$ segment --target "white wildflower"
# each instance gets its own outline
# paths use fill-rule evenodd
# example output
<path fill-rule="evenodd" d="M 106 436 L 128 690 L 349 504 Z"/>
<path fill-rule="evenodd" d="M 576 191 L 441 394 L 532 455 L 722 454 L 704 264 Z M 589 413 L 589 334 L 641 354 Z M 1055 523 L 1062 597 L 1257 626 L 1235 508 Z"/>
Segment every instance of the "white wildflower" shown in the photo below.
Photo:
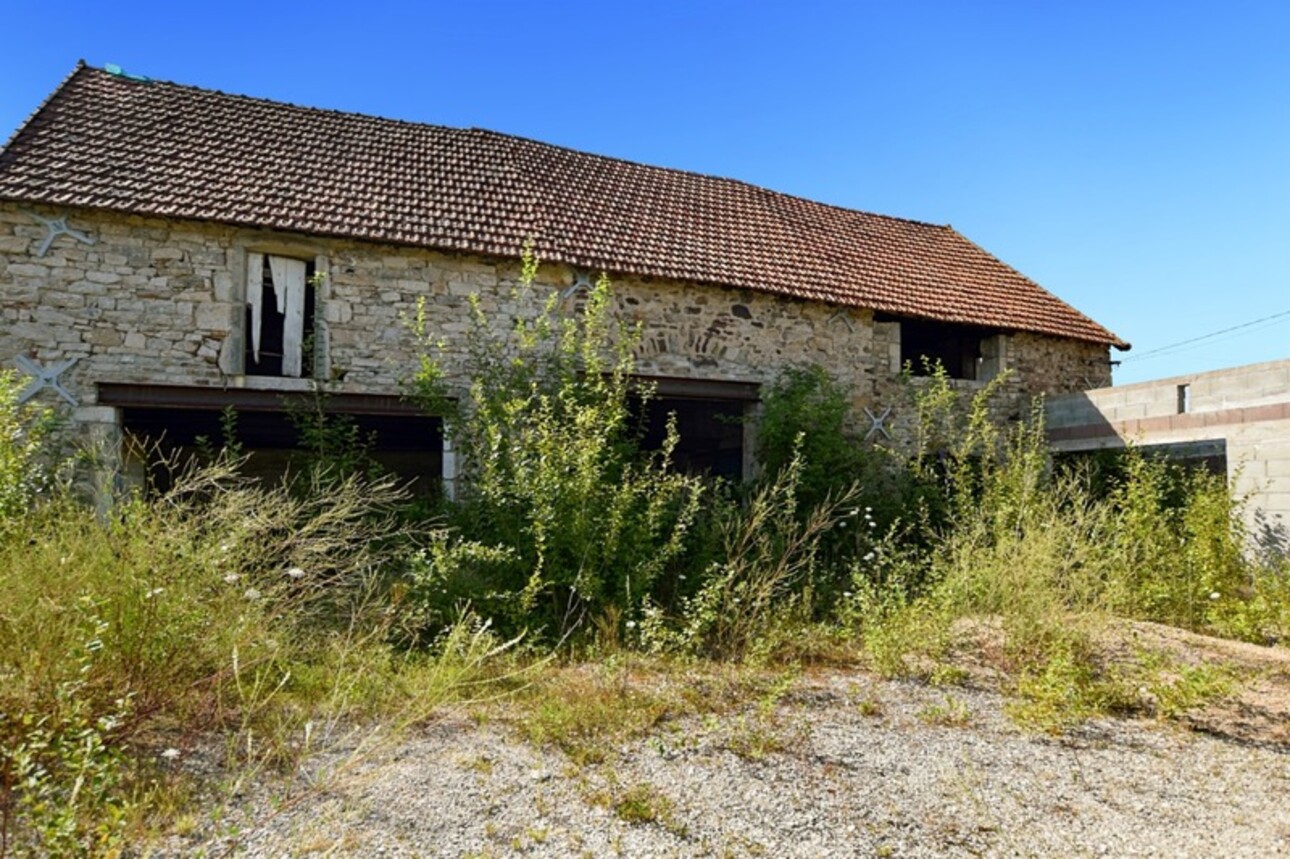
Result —
<path fill-rule="evenodd" d="M 1211 592 L 1209 596 L 1210 600 L 1218 600 L 1220 597 L 1220 593 L 1216 591 Z"/>
<path fill-rule="evenodd" d="M 181 752 L 176 748 L 171 747 L 162 752 L 160 756 L 168 761 L 172 761 L 177 759 L 181 756 Z"/>
<path fill-rule="evenodd" d="M 236 583 L 240 578 L 239 574 L 234 572 L 230 572 L 223 577 L 223 582 L 231 584 Z"/>
<path fill-rule="evenodd" d="M 290 578 L 295 579 L 299 579 L 305 577 L 305 571 L 299 567 L 292 567 L 286 571 L 286 575 Z"/>
<path fill-rule="evenodd" d="M 244 592 L 244 596 L 247 600 L 254 601 L 260 599 L 261 595 L 260 591 L 254 588 L 249 588 Z"/>
<path fill-rule="evenodd" d="M 629 619 L 625 624 L 627 629 L 634 629 L 637 625 L 635 621 Z"/>

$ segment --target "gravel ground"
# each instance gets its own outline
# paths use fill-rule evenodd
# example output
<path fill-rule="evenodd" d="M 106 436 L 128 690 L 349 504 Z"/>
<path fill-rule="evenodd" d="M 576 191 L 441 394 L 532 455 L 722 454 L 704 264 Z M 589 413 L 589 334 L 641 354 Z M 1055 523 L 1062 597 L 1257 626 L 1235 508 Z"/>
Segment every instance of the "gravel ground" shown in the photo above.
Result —
<path fill-rule="evenodd" d="M 1255 857 L 1290 856 L 1290 746 L 1225 737 L 1139 720 L 1104 719 L 1057 739 L 1022 732 L 1003 715 L 1003 696 L 984 689 L 940 688 L 840 672 L 805 680 L 771 712 L 754 706 L 741 714 L 680 720 L 618 750 L 605 763 L 577 766 L 556 749 L 536 748 L 516 738 L 502 725 L 447 716 L 380 752 L 357 757 L 336 751 L 312 761 L 313 789 L 286 796 L 282 787 L 260 786 L 206 829 L 168 847 L 166 855 L 303 856 L 915 856 L 1136 856 Z"/>

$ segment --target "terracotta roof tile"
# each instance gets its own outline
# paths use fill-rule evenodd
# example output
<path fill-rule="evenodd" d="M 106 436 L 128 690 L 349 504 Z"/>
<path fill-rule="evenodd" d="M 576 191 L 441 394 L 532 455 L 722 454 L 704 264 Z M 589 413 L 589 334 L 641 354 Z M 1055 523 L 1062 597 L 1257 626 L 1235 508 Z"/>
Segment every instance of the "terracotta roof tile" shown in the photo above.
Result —
<path fill-rule="evenodd" d="M 513 257 L 531 237 L 542 259 L 616 272 L 725 285 L 905 315 L 1056 335 L 1128 348 L 1122 340 L 950 228 L 844 209 L 735 181 L 597 156 L 484 130 L 447 128 L 288 105 L 163 82 L 135 81 L 80 65 L 26 122 L 0 154 L 0 198 L 203 220 Z"/>

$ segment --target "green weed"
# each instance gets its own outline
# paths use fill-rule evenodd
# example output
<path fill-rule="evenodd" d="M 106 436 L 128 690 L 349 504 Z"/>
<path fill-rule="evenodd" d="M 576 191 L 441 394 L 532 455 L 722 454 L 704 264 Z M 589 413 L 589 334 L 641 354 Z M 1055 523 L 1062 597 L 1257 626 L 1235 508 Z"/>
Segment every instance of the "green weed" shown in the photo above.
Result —
<path fill-rule="evenodd" d="M 971 724 L 972 717 L 971 712 L 965 702 L 955 696 L 947 695 L 941 703 L 926 705 L 918 711 L 918 718 L 926 724 L 947 727 L 965 727 Z"/>
<path fill-rule="evenodd" d="M 614 801 L 612 807 L 616 816 L 628 823 L 636 825 L 647 824 L 658 824 L 677 835 L 684 836 L 687 828 L 676 819 L 676 803 L 647 781 L 632 786 L 623 791 Z"/>

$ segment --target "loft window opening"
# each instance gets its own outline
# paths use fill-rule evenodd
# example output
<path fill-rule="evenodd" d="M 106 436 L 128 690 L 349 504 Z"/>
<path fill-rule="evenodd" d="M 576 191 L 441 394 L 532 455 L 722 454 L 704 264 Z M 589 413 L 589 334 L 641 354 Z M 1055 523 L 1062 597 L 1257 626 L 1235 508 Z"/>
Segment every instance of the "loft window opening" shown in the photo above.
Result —
<path fill-rule="evenodd" d="M 245 371 L 248 375 L 297 377 L 312 374 L 312 354 L 308 354 L 314 341 L 316 297 L 314 263 L 293 258 L 259 253 L 247 253 L 247 279 Z"/>
<path fill-rule="evenodd" d="M 996 332 L 972 326 L 926 320 L 900 319 L 900 355 L 902 367 L 908 367 L 914 376 L 928 376 L 939 363 L 951 379 L 987 381 L 1002 371 L 1002 337 Z"/>

